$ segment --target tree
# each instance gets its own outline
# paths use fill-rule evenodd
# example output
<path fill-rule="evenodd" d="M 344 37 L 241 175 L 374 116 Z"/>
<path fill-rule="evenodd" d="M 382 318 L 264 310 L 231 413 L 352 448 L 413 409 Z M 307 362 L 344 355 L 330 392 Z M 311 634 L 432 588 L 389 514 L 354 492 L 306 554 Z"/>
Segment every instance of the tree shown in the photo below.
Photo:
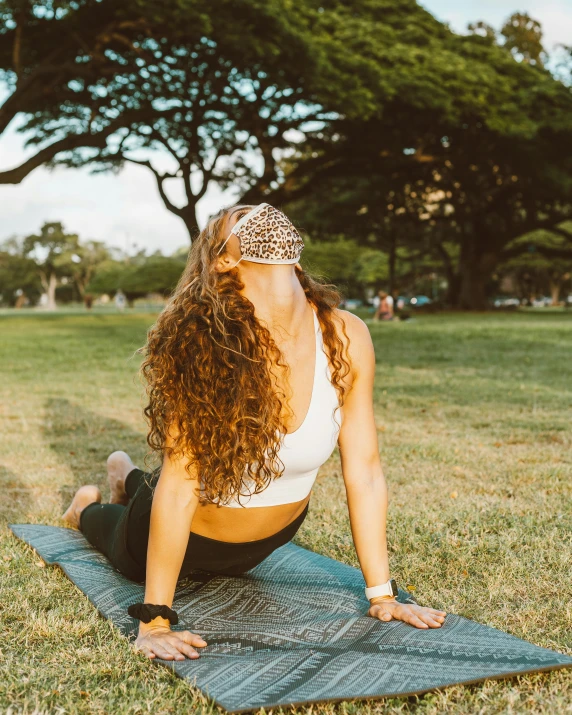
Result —
<path fill-rule="evenodd" d="M 74 281 L 81 298 L 85 301 L 87 293 L 86 289 L 88 285 L 93 278 L 98 268 L 110 260 L 110 251 L 102 242 L 96 241 L 87 241 L 74 247 L 69 266 L 71 275 Z"/>
<path fill-rule="evenodd" d="M 542 66 L 545 53 L 542 43 L 542 31 L 540 23 L 532 18 L 526 13 L 514 13 L 505 23 L 501 30 L 501 35 L 505 38 L 504 47 L 519 57 L 525 62 L 535 64 Z"/>
<path fill-rule="evenodd" d="M 137 38 L 146 34 L 148 25 L 141 13 L 129 19 L 127 10 L 117 12 L 109 2 L 59 2 L 57 7 L 44 1 L 5 0 L 0 7 L 0 76 L 9 92 L 0 110 L 0 129 L 1 133 L 18 117 L 25 119 L 20 131 L 26 131 L 36 126 L 35 118 L 42 112 L 52 121 L 52 132 L 33 137 L 30 143 L 43 146 L 17 168 L 0 172 L 0 181 L 4 183 L 19 183 L 37 167 L 50 162 L 62 152 L 75 150 L 81 147 L 104 147 L 109 136 L 123 125 L 119 121 L 112 125 L 99 121 L 96 102 L 86 103 L 90 88 L 114 75 L 121 65 L 119 53 L 128 46 L 133 48 Z M 68 113 L 68 126 L 64 131 L 58 123 L 57 106 Z M 77 109 L 78 102 L 71 103 L 75 95 L 85 98 L 83 117 Z"/>
<path fill-rule="evenodd" d="M 375 245 L 390 254 L 390 277 L 395 275 L 394 261 L 400 245 L 441 260 L 450 285 L 449 303 L 459 308 L 486 308 L 486 287 L 508 244 L 516 238 L 535 229 L 553 229 L 572 216 L 572 95 L 570 88 L 539 66 L 519 61 L 503 48 L 478 35 L 441 37 L 439 32 L 435 37 L 418 35 L 420 50 L 413 61 L 428 68 L 435 66 L 443 87 L 433 92 L 432 79 L 417 86 L 416 96 L 408 97 L 405 88 L 379 114 L 366 121 L 343 118 L 307 135 L 297 154 L 285 161 L 285 180 L 280 188 L 268 194 L 267 200 L 286 204 L 313 236 L 317 230 L 326 239 L 331 230 L 350 235 L 366 245 Z M 408 56 L 400 57 L 399 64 L 407 66 Z M 449 76 L 443 67 L 455 67 Z M 383 48 L 369 45 L 380 54 Z"/>
<path fill-rule="evenodd" d="M 451 40 L 452 33 L 413 0 L 355 0 L 351 3 L 333 0 L 325 5 L 304 0 L 294 5 L 285 0 L 269 3 L 253 0 L 170 0 L 141 3 L 136 0 L 64 3 L 56 11 L 39 0 L 7 0 L 4 31 L 0 36 L 0 64 L 12 92 L 3 109 L 5 117 L 25 116 L 22 131 L 34 132 L 29 144 L 38 147 L 37 154 L 21 166 L 0 173 L 0 181 L 17 182 L 42 163 L 82 166 L 88 163 L 101 170 L 119 170 L 125 162 L 134 162 L 152 171 L 165 206 L 183 220 L 192 235 L 196 228 L 196 206 L 213 180 L 223 189 L 232 186 L 241 192 L 243 202 L 258 202 L 284 182 L 279 159 L 293 150 L 313 126 L 335 126 L 338 119 L 366 120 L 392 112 L 400 104 L 399 121 L 418 111 L 445 111 L 460 121 L 465 112 L 482 105 L 482 81 L 486 68 L 482 63 L 474 77 L 465 67 L 466 60 Z M 183 185 L 184 204 L 177 204 L 167 190 L 177 181 Z M 171 168 L 160 168 L 153 158 L 160 148 Z"/>
<path fill-rule="evenodd" d="M 76 166 L 92 164 L 100 170 L 118 169 L 126 162 L 133 162 L 152 170 L 165 206 L 184 221 L 191 234 L 196 230 L 196 205 L 213 180 L 224 186 L 231 182 L 255 192 L 266 190 L 275 179 L 274 152 L 289 143 L 284 134 L 320 114 L 314 110 L 312 91 L 307 87 L 313 70 L 319 68 L 322 53 L 308 43 L 311 37 L 308 16 L 317 17 L 319 11 L 310 4 L 294 8 L 287 3 L 265 3 L 258 0 L 169 0 L 163 3 L 117 2 L 107 0 L 64 3 L 56 9 L 40 0 L 10 0 L 3 11 L 3 29 L 0 33 L 0 67 L 11 92 L 1 111 L 0 129 L 18 115 L 26 118 L 19 130 L 33 133 L 27 145 L 39 147 L 36 154 L 20 166 L 0 173 L 0 181 L 17 183 L 41 164 Z M 186 203 L 179 207 L 168 197 L 167 184 L 178 179 L 182 183 Z M 159 148 L 171 163 L 172 170 L 161 171 L 149 157 Z M 249 151 L 255 148 L 264 167 L 259 176 Z"/>
<path fill-rule="evenodd" d="M 500 32 L 485 22 L 479 21 L 467 24 L 469 32 L 484 38 L 491 44 L 496 44 L 511 52 L 515 59 L 532 64 L 543 66 L 546 53 L 542 44 L 542 31 L 541 24 L 526 13 L 517 12 L 511 15 L 504 23 Z"/>
<path fill-rule="evenodd" d="M 159 254 L 148 256 L 141 253 L 127 261 L 110 260 L 100 266 L 87 287 L 88 292 L 99 294 L 113 294 L 119 290 L 123 291 L 129 301 L 146 296 L 151 293 L 158 293 L 164 296 L 168 295 L 174 290 L 186 263 L 185 256 L 163 256 Z"/>
<path fill-rule="evenodd" d="M 56 288 L 63 277 L 69 278 L 73 276 L 74 256 L 78 256 L 79 246 L 78 235 L 65 233 L 63 226 L 60 222 L 46 222 L 42 227 L 40 233 L 27 236 L 23 242 L 23 255 L 34 260 L 42 286 L 47 296 L 47 302 L 46 307 L 50 310 L 56 310 Z"/>
<path fill-rule="evenodd" d="M 42 292 L 42 287 L 36 264 L 31 258 L 25 256 L 23 252 L 22 241 L 15 237 L 3 242 L 0 246 L 0 304 L 12 306 L 27 300 L 34 303 L 38 300 Z"/>
<path fill-rule="evenodd" d="M 365 298 L 365 287 L 376 287 L 387 280 L 387 256 L 377 250 L 366 248 L 358 245 L 355 241 L 337 237 L 327 242 L 313 240 L 308 237 L 304 237 L 305 246 L 301 256 L 301 265 L 306 269 L 337 285 L 345 296 L 353 298 L 358 297 Z"/>
<path fill-rule="evenodd" d="M 508 245 L 503 253 L 504 259 L 498 267 L 498 275 L 513 277 L 519 286 L 520 297 L 530 302 L 535 296 L 550 294 L 553 307 L 560 303 L 561 291 L 570 280 L 572 273 L 572 223 L 559 227 L 560 233 L 543 230 L 534 231 L 519 238 Z"/>
<path fill-rule="evenodd" d="M 29 0 L 9 0 L 4 34 L 0 38 L 0 63 L 15 88 L 12 108 L 27 119 L 23 129 L 33 131 L 39 154 L 60 139 L 73 143 L 57 154 L 48 152 L 50 162 L 117 170 L 128 160 L 154 171 L 165 204 L 184 220 L 192 236 L 196 205 L 210 181 L 238 188 L 246 202 L 265 200 L 285 206 L 301 219 L 317 241 L 343 234 L 387 255 L 390 288 L 395 290 L 400 256 L 407 256 L 413 275 L 440 260 L 449 281 L 451 304 L 478 309 L 486 306 L 486 286 L 507 245 L 524 232 L 557 226 L 571 215 L 572 95 L 566 82 L 557 80 L 542 65 L 540 26 L 525 15 L 513 15 L 499 34 L 478 22 L 469 36 L 457 36 L 412 0 L 332 0 L 328 3 L 245 0 L 168 0 L 141 4 L 137 0 L 65 3 L 57 14 Z M 65 38 L 63 55 L 51 63 L 44 36 L 53 38 L 58 31 Z M 175 205 L 166 190 L 173 181 L 184 183 L 184 205 Z M 160 170 L 151 157 L 158 146 L 170 157 L 172 169 Z M 42 95 L 40 77 L 50 77 L 49 93 Z M 18 177 L 30 170 L 29 164 L 15 170 Z M 78 30 L 91 21 L 85 40 Z"/>
<path fill-rule="evenodd" d="M 480 36 L 487 39 L 491 44 L 498 43 L 498 34 L 495 28 L 483 21 L 476 21 L 478 22 L 468 23 L 467 29 L 472 33 Z"/>

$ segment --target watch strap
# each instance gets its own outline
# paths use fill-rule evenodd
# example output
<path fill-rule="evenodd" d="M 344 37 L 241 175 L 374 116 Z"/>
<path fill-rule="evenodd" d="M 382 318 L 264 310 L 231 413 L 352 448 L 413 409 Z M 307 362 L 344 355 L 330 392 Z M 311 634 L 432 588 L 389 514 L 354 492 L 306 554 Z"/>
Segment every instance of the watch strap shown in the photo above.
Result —
<path fill-rule="evenodd" d="M 369 600 L 376 597 L 385 596 L 394 596 L 394 597 L 398 595 L 398 590 L 397 585 L 394 579 L 390 579 L 385 583 L 377 586 L 369 587 L 365 587 L 365 593 L 366 597 Z"/>

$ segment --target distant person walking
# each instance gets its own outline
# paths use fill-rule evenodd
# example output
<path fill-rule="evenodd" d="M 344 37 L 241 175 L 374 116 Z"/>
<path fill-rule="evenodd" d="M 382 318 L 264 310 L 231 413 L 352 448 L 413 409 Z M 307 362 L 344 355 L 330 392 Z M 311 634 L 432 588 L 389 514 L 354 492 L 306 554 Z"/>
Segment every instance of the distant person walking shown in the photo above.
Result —
<path fill-rule="evenodd" d="M 122 291 L 118 290 L 115 295 L 114 301 L 117 308 L 119 312 L 123 312 L 125 308 L 126 304 L 126 297 Z"/>
<path fill-rule="evenodd" d="M 379 320 L 393 320 L 394 314 L 394 302 L 392 297 L 384 291 L 380 291 L 378 294 L 379 298 L 379 304 L 373 318 Z"/>
<path fill-rule="evenodd" d="M 394 317 L 394 301 L 393 296 L 389 292 L 386 297 L 387 307 L 388 307 L 388 311 L 391 317 L 388 319 L 393 319 Z"/>

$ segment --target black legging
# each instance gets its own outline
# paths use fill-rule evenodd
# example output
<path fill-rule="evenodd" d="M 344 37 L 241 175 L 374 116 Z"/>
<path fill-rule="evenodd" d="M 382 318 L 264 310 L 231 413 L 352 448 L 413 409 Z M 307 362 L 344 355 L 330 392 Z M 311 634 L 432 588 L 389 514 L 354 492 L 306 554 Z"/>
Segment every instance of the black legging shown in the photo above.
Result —
<path fill-rule="evenodd" d="M 161 470 L 148 474 L 137 468 L 129 472 L 124 486 L 129 499 L 128 505 L 92 503 L 81 512 L 80 529 L 90 543 L 107 557 L 116 569 L 129 579 L 144 583 L 153 491 Z M 264 539 L 246 542 L 228 542 L 216 540 L 191 532 L 179 577 L 184 579 L 191 571 L 199 570 L 228 575 L 238 575 L 253 568 L 278 548 L 292 539 L 307 515 L 309 502 L 302 513 L 282 530 Z"/>

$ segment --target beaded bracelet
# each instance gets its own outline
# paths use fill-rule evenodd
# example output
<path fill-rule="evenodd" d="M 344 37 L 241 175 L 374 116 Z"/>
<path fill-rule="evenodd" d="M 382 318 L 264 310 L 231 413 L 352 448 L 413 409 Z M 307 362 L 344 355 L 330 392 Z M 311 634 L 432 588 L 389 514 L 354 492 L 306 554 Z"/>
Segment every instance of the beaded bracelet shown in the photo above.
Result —
<path fill-rule="evenodd" d="M 129 606 L 128 609 L 128 614 L 134 618 L 146 623 L 148 623 L 157 617 L 161 617 L 169 621 L 173 626 L 179 623 L 178 615 L 175 611 L 165 605 L 158 605 L 142 603 L 137 603 Z"/>

